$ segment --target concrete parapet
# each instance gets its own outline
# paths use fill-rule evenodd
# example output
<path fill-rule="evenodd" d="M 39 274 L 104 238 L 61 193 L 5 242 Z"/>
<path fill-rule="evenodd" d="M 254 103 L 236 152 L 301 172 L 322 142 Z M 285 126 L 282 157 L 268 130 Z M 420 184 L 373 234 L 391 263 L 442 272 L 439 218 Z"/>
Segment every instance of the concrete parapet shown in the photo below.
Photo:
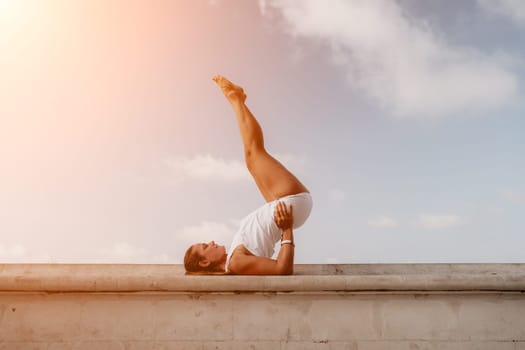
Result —
<path fill-rule="evenodd" d="M 181 265 L 120 265 L 0 264 L 0 349 L 41 349 L 52 350 L 77 349 L 282 349 L 411 350 L 438 349 L 525 350 L 525 264 L 457 264 L 297 265 L 294 276 L 185 276 Z"/>
<path fill-rule="evenodd" d="M 525 291 L 525 264 L 392 264 L 358 265 L 343 264 L 335 265 L 296 265 L 295 274 L 291 276 L 186 276 L 181 265 L 100 264 L 99 264 L 2 264 L 0 268 L 0 291 L 53 292 L 144 292 L 149 291 L 170 292 L 307 292 L 338 291 L 342 292 L 365 291 Z"/>

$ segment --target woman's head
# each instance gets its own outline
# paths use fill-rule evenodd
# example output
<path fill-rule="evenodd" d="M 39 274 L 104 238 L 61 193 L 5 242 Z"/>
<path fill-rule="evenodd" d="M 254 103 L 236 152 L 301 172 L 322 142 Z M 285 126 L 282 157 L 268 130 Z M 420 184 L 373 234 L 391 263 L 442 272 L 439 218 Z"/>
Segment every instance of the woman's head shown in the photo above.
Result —
<path fill-rule="evenodd" d="M 206 243 L 200 243 L 190 246 L 185 253 L 184 264 L 186 271 L 190 273 L 216 273 L 225 271 L 225 264 L 227 255 L 225 247 L 218 245 L 213 241 Z"/>

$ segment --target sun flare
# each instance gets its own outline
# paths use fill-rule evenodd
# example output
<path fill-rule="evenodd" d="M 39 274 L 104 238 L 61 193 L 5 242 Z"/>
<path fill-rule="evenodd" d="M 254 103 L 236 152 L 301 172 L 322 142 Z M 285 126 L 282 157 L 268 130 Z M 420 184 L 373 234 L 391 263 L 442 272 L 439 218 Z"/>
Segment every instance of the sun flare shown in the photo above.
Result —
<path fill-rule="evenodd" d="M 17 14 L 22 6 L 22 2 L 21 2 L 14 0 L 0 0 L 0 19 L 11 18 Z"/>
<path fill-rule="evenodd" d="M 46 2 L 39 2 L 31 0 L 0 0 L 0 35 L 4 32 L 17 32 L 22 31 L 33 26 L 31 24 L 36 18 L 41 16 L 43 11 L 48 7 Z"/>

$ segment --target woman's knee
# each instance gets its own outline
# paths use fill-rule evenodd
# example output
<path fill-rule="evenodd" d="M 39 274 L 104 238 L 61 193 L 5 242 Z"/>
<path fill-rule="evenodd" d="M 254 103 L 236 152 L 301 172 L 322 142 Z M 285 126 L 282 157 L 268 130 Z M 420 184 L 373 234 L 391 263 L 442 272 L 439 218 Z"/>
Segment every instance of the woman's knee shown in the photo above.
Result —
<path fill-rule="evenodd" d="M 250 171 L 253 170 L 256 165 L 257 161 L 258 162 L 268 155 L 264 148 L 256 147 L 252 147 L 248 149 L 245 149 L 244 153 L 245 163 L 247 167 Z"/>

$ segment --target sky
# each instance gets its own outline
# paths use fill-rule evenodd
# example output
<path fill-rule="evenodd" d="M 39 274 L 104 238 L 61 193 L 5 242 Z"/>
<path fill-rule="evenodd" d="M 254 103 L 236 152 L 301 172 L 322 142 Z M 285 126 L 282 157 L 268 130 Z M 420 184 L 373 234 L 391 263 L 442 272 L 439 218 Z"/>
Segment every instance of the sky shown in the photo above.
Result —
<path fill-rule="evenodd" d="M 214 240 L 228 247 L 241 219 L 265 203 L 244 165 L 242 145 L 234 114 L 211 77 L 220 73 L 245 89 L 247 104 L 263 128 L 266 147 L 309 188 L 314 200 L 313 212 L 305 225 L 295 231 L 295 263 L 398 263 L 525 262 L 525 98 L 525 2 L 509 0 L 472 0 L 440 2 L 425 0 L 304 0 L 300 1 L 186 0 L 131 1 L 117 0 L 0 0 L 0 261 L 7 263 L 180 263 L 189 244 Z"/>

